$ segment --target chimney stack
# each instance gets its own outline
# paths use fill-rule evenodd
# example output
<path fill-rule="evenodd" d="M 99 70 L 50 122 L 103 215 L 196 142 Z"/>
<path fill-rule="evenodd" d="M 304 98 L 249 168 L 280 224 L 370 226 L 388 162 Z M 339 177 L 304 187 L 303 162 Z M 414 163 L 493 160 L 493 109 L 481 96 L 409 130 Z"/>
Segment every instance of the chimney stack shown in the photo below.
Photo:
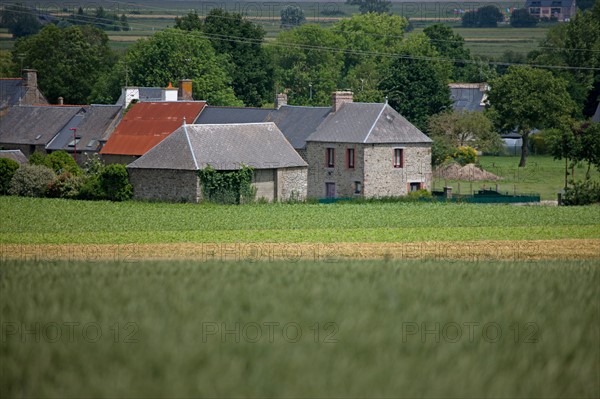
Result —
<path fill-rule="evenodd" d="M 193 84 L 192 80 L 188 79 L 183 79 L 179 81 L 178 98 L 179 101 L 193 101 Z"/>
<path fill-rule="evenodd" d="M 58 99 L 58 105 L 64 105 L 64 98 L 61 96 L 59 96 Z"/>
<path fill-rule="evenodd" d="M 288 99 L 287 94 L 283 93 L 277 93 L 275 99 L 275 108 L 278 109 L 285 105 L 287 105 Z"/>
<path fill-rule="evenodd" d="M 177 97 L 178 89 L 173 87 L 170 81 L 168 86 L 162 90 L 161 100 L 164 101 L 171 102 L 175 102 L 177 101 Z"/>
<path fill-rule="evenodd" d="M 344 103 L 352 103 L 353 101 L 353 92 L 351 91 L 337 91 L 332 94 L 332 110 L 333 112 L 337 112 L 341 107 Z"/>
<path fill-rule="evenodd" d="M 21 102 L 23 104 L 33 105 L 42 102 L 40 94 L 37 85 L 37 70 L 33 69 L 22 69 L 22 84 L 25 91 L 24 95 Z"/>

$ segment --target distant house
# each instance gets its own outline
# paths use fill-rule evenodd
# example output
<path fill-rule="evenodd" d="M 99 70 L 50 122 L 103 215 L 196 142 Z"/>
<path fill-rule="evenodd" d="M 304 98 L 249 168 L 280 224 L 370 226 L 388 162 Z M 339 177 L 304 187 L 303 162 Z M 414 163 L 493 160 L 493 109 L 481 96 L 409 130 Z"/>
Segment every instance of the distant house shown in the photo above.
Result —
<path fill-rule="evenodd" d="M 490 90 L 488 83 L 450 83 L 449 87 L 451 91 L 451 99 L 453 102 L 453 109 L 456 111 L 483 111 L 487 100 L 487 96 L 486 91 Z"/>
<path fill-rule="evenodd" d="M 198 202 L 202 200 L 202 191 L 197 171 L 210 166 L 219 171 L 239 170 L 244 165 L 253 167 L 255 172 L 253 183 L 257 190 L 256 197 L 270 200 L 302 199 L 306 197 L 307 183 L 307 165 L 292 147 L 274 123 L 227 124 L 211 125 L 188 125 L 184 124 L 138 159 L 127 166 L 131 182 L 134 188 L 134 198 L 173 201 Z"/>
<path fill-rule="evenodd" d="M 5 158 L 10 159 L 20 164 L 23 164 L 28 162 L 28 160 L 23 153 L 19 150 L 0 150 L 0 158 Z"/>
<path fill-rule="evenodd" d="M 123 87 L 121 95 L 115 104 L 126 107 L 132 102 L 148 102 L 171 101 L 193 101 L 192 80 L 184 79 L 179 81 L 179 88 L 173 88 L 170 84 L 166 89 L 161 87 Z"/>
<path fill-rule="evenodd" d="M 431 150 L 432 140 L 398 113 L 386 103 L 353 103 L 351 92 L 338 92 L 334 94 L 334 106 L 331 113 L 307 139 L 307 155 L 309 167 L 308 196 L 317 198 L 402 196 L 410 192 L 431 187 Z"/>
<path fill-rule="evenodd" d="M 569 21 L 571 17 L 576 14 L 577 9 L 575 0 L 526 0 L 525 7 L 529 12 L 529 14 L 539 19 L 547 18 L 548 19 L 555 19 L 561 22 Z"/>
<path fill-rule="evenodd" d="M 37 71 L 33 69 L 23 69 L 21 78 L 0 78 L 0 116 L 6 113 L 9 107 L 20 105 L 40 105 L 49 104 L 44 96 L 39 90 L 37 84 Z"/>
<path fill-rule="evenodd" d="M 24 155 L 28 157 L 35 151 L 46 152 L 46 146 L 62 129 L 67 131 L 72 127 L 76 127 L 78 123 L 76 115 L 82 115 L 86 112 L 83 106 L 15 106 L 10 108 L 7 112 L 0 120 L 0 149 L 19 149 Z"/>
<path fill-rule="evenodd" d="M 46 150 L 50 152 L 59 150 L 63 150 L 72 153 L 78 152 L 77 159 L 80 163 L 86 160 L 91 155 L 99 152 L 107 138 L 115 128 L 122 114 L 122 107 L 111 105 L 92 105 L 84 107 L 84 112 L 75 115 L 70 123 L 58 132 L 58 133 L 46 146 Z"/>
<path fill-rule="evenodd" d="M 107 163 L 123 163 L 128 164 L 143 155 L 167 137 L 185 122 L 194 122 L 206 104 L 205 102 L 185 101 L 166 101 L 164 102 L 140 102 L 131 106 L 121 120 L 100 151 L 101 158 Z"/>

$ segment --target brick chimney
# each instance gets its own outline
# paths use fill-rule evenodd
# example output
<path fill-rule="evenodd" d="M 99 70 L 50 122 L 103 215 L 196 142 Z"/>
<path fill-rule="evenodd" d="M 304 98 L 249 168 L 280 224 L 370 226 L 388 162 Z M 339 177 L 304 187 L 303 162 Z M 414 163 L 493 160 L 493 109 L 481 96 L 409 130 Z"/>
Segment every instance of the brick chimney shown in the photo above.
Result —
<path fill-rule="evenodd" d="M 58 99 L 58 105 L 64 105 L 64 98 L 61 96 L 59 96 Z"/>
<path fill-rule="evenodd" d="M 188 79 L 183 79 L 179 81 L 178 96 L 178 100 L 181 101 L 193 101 L 193 84 L 192 80 Z"/>
<path fill-rule="evenodd" d="M 283 93 L 277 93 L 275 99 L 275 108 L 278 109 L 285 105 L 287 105 L 288 99 L 287 94 Z"/>
<path fill-rule="evenodd" d="M 353 92 L 351 91 L 337 91 L 332 94 L 332 112 L 337 112 L 341 107 L 344 103 L 352 103 L 353 101 Z"/>

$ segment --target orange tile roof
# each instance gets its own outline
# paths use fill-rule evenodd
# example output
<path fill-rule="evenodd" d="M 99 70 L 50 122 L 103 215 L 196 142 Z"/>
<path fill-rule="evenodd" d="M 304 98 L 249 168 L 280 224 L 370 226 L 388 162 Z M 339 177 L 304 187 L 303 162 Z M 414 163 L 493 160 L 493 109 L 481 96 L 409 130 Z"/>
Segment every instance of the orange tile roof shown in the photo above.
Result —
<path fill-rule="evenodd" d="M 102 154 L 130 155 L 139 156 L 143 155 L 182 125 L 184 116 L 189 124 L 194 122 L 206 104 L 205 102 L 141 102 L 132 106 L 127 112 L 100 152 Z"/>

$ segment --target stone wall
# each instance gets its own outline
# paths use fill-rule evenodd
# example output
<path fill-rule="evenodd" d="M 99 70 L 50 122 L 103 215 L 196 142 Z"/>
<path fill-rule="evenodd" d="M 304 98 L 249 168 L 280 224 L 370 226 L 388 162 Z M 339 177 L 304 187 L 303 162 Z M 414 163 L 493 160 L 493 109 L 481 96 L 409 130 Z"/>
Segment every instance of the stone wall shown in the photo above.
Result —
<path fill-rule="evenodd" d="M 326 195 L 326 183 L 336 183 L 336 197 L 342 197 L 347 198 L 361 196 L 361 193 L 356 194 L 356 182 L 360 182 L 363 186 L 364 175 L 363 162 L 364 157 L 363 150 L 363 144 L 335 143 L 308 142 L 307 145 L 307 161 L 309 165 L 308 176 L 308 197 L 315 198 L 324 198 Z M 333 168 L 327 167 L 326 162 L 326 148 L 335 148 L 335 160 Z M 351 169 L 347 167 L 347 148 L 354 148 L 355 158 L 355 168 Z"/>
<path fill-rule="evenodd" d="M 262 198 L 268 201 L 273 201 L 276 196 L 276 178 L 275 180 L 276 173 L 276 169 L 256 169 L 254 171 L 253 184 L 256 189 L 256 199 L 258 200 Z"/>
<path fill-rule="evenodd" d="M 396 196 L 406 195 L 409 190 L 409 185 L 412 181 L 422 183 L 422 188 L 431 189 L 431 146 L 427 144 L 361 144 L 308 142 L 307 147 L 307 156 L 309 165 L 308 178 L 308 196 L 315 198 L 324 198 L 326 194 L 326 183 L 336 183 L 336 197 L 348 198 L 360 196 L 369 197 Z M 404 148 L 404 168 L 394 168 L 394 148 Z M 347 168 L 346 153 L 347 148 L 355 148 L 355 169 Z M 335 148 L 335 164 L 333 168 L 326 167 L 326 148 Z M 361 182 L 361 193 L 356 193 L 356 182 Z"/>
<path fill-rule="evenodd" d="M 409 191 L 409 183 L 421 183 L 422 188 L 430 190 L 431 186 L 431 146 L 427 144 L 378 144 L 374 145 L 366 145 L 364 152 L 365 171 L 364 196 L 369 197 L 398 196 L 406 195 Z M 404 148 L 404 167 L 395 169 L 393 162 L 395 148 Z"/>
<path fill-rule="evenodd" d="M 128 168 L 129 178 L 134 190 L 134 199 L 156 200 L 178 202 L 198 202 L 201 197 L 200 184 L 196 171 L 153 169 L 146 169 Z"/>
<path fill-rule="evenodd" d="M 297 167 L 295 168 L 283 168 L 277 170 L 277 198 L 279 201 L 298 200 L 304 200 L 307 195 L 307 180 L 308 168 L 304 167 Z"/>

